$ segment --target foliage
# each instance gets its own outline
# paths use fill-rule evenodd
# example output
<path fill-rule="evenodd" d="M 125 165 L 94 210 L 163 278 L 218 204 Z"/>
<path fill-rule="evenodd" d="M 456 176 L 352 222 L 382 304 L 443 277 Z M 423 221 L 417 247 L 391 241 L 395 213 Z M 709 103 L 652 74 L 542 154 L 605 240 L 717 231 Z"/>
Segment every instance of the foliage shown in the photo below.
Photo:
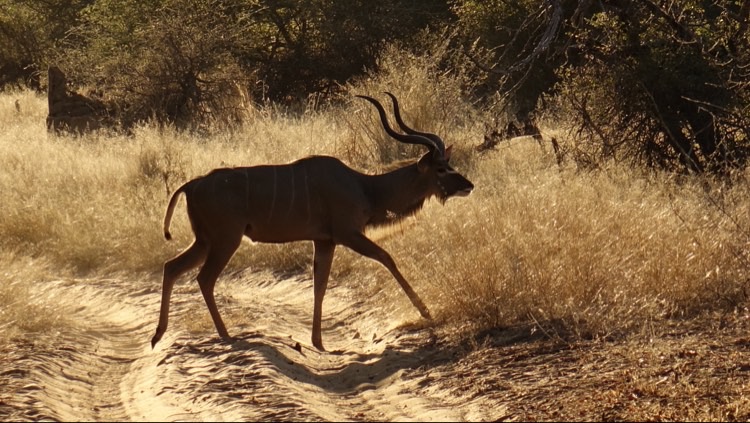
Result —
<path fill-rule="evenodd" d="M 598 161 L 604 158 L 614 158 L 666 168 L 697 172 L 716 172 L 743 165 L 749 154 L 750 120 L 747 113 L 749 81 L 747 71 L 750 55 L 747 30 L 750 2 L 629 0 L 597 2 L 581 0 L 535 0 L 512 2 L 499 0 L 490 2 L 459 1 L 456 8 L 463 34 L 479 67 L 485 70 L 487 84 L 501 93 L 504 104 L 515 105 L 518 120 L 533 118 L 532 113 L 546 109 L 543 100 L 550 100 L 562 114 L 556 114 L 555 120 L 570 119 L 578 130 L 576 139 L 594 147 L 593 151 L 577 147 L 571 150 Z"/>
<path fill-rule="evenodd" d="M 484 72 L 480 77 L 483 81 L 483 85 L 479 87 L 478 95 L 490 95 L 495 92 L 502 93 L 501 112 L 507 110 L 517 120 L 522 122 L 530 118 L 542 94 L 549 91 L 556 80 L 555 70 L 562 62 L 561 57 L 554 52 L 559 48 L 548 46 L 553 42 L 557 42 L 555 30 L 550 33 L 547 23 L 551 19 L 550 11 L 541 0 L 526 0 L 514 2 L 501 0 L 481 1 L 456 1 L 454 5 L 461 37 L 469 55 Z"/>
<path fill-rule="evenodd" d="M 155 0 L 150 2 L 96 2 L 83 11 L 83 23 L 68 36 L 64 50 L 57 56 L 57 60 L 77 83 L 100 89 L 119 106 L 119 116 L 126 126 L 151 117 L 161 122 L 172 122 L 182 127 L 202 125 L 218 117 L 226 119 L 229 124 L 242 118 L 242 95 L 249 77 L 241 69 L 232 55 L 233 49 L 242 42 L 244 16 L 216 1 L 182 0 Z"/>
<path fill-rule="evenodd" d="M 243 119 L 251 102 L 259 103 L 269 99 L 289 104 L 305 101 L 310 93 L 333 92 L 338 85 L 374 66 L 380 49 L 385 41 L 408 38 L 429 24 L 447 16 L 448 8 L 443 0 L 424 0 L 416 2 L 393 0 L 378 2 L 283 1 L 250 0 L 239 2 L 220 0 L 150 0 L 146 2 L 98 0 L 77 11 L 77 24 L 56 40 L 62 48 L 46 54 L 45 59 L 60 66 L 74 83 L 102 91 L 114 102 L 125 125 L 149 118 L 175 123 L 181 127 L 199 127 L 220 120 L 222 124 L 234 124 Z"/>
<path fill-rule="evenodd" d="M 36 89 L 40 88 L 40 72 L 47 64 L 56 43 L 63 38 L 66 32 L 77 23 L 79 13 L 91 0 L 50 0 L 42 2 L 35 0 L 0 0 L 0 88 L 6 85 L 27 85 Z"/>
<path fill-rule="evenodd" d="M 750 154 L 750 36 L 750 0 L 689 0 L 678 2 L 663 0 L 502 0 L 336 1 L 322 0 L 120 0 L 0 0 L 0 86 L 23 81 L 39 89 L 39 71 L 52 63 L 62 68 L 74 85 L 97 90 L 115 106 L 125 127 L 150 118 L 184 128 L 233 127 L 253 114 L 252 108 L 270 101 L 288 107 L 308 104 L 308 98 L 334 98 L 353 78 L 379 71 L 391 44 L 408 51 L 430 54 L 436 45 L 427 34 L 445 37 L 430 70 L 436 74 L 464 75 L 463 94 L 491 110 L 495 134 L 502 123 L 515 120 L 532 129 L 544 114 L 574 129 L 576 144 L 561 147 L 580 163 L 612 159 L 680 171 L 726 173 L 729 168 L 742 166 Z"/>
<path fill-rule="evenodd" d="M 600 143 L 604 157 L 616 157 L 620 153 L 637 162 L 668 168 L 681 168 L 692 172 L 717 171 L 742 164 L 748 157 L 750 126 L 746 111 L 750 85 L 746 68 L 750 60 L 746 37 L 740 27 L 747 17 L 742 18 L 739 4 L 728 3 L 725 7 L 713 2 L 684 2 L 663 8 L 649 1 L 635 2 L 621 14 L 611 9 L 597 12 L 574 34 L 585 60 L 580 64 L 571 64 L 563 68 L 562 100 L 570 102 L 581 134 Z"/>
<path fill-rule="evenodd" d="M 353 76 L 362 74 L 366 68 L 373 69 L 381 49 L 388 41 L 400 41 L 407 42 L 422 29 L 434 23 L 444 22 L 449 15 L 446 2 L 438 0 L 387 0 L 375 2 L 364 0 L 342 1 L 327 1 L 323 0 L 282 2 L 263 0 L 256 19 L 265 30 L 254 35 L 259 41 L 258 48 L 246 55 L 247 60 L 257 67 L 270 97 L 275 100 L 304 99 L 310 92 L 330 92 Z"/>

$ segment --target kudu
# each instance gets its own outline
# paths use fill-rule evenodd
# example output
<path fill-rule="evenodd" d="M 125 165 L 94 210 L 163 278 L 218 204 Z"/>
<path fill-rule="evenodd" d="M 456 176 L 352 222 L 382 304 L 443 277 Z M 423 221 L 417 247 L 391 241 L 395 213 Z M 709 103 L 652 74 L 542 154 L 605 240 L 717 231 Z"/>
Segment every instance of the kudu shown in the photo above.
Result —
<path fill-rule="evenodd" d="M 167 207 L 164 224 L 164 237 L 171 239 L 169 225 L 179 194 L 185 193 L 188 213 L 195 239 L 188 248 L 164 265 L 161 305 L 158 326 L 151 342 L 154 347 L 167 329 L 170 298 L 175 281 L 180 275 L 202 264 L 197 279 L 205 301 L 219 335 L 225 341 L 232 341 L 223 322 L 214 299 L 215 282 L 245 236 L 256 242 L 281 243 L 311 239 L 314 246 L 313 278 L 314 282 L 314 296 L 312 344 L 320 350 L 324 350 L 321 334 L 322 305 L 336 245 L 343 245 L 384 265 L 395 278 L 423 318 L 431 319 L 427 308 L 400 272 L 391 256 L 364 234 L 365 228 L 390 224 L 417 212 L 427 199 L 434 196 L 443 202 L 451 197 L 468 195 L 473 188 L 473 184 L 448 164 L 451 152 L 437 135 L 413 130 L 402 122 L 396 97 L 388 93 L 392 97 L 396 121 L 406 134 L 398 133 L 389 126 L 384 108 L 377 100 L 366 96 L 357 96 L 372 103 L 379 113 L 382 124 L 388 134 L 400 142 L 426 146 L 429 151 L 416 162 L 383 174 L 367 175 L 352 169 L 334 157 L 316 156 L 301 159 L 290 164 L 216 169 L 205 175 L 187 182 L 174 192 Z"/>

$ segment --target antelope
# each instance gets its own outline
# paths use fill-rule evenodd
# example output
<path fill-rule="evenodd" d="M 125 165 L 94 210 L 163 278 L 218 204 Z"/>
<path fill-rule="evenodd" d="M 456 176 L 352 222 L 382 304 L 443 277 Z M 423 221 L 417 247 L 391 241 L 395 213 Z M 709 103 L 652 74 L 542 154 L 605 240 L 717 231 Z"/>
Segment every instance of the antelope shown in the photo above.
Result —
<path fill-rule="evenodd" d="M 175 281 L 187 271 L 202 265 L 196 278 L 219 336 L 226 342 L 233 342 L 223 322 L 214 299 L 214 287 L 217 279 L 239 246 L 244 235 L 260 243 L 282 243 L 307 240 L 312 241 L 314 249 L 313 268 L 314 299 L 312 333 L 312 343 L 319 351 L 325 351 L 321 334 L 322 306 L 336 246 L 341 245 L 379 262 L 387 268 L 423 318 L 432 319 L 428 309 L 400 272 L 390 254 L 363 234 L 366 228 L 392 224 L 419 211 L 427 198 L 436 197 L 443 203 L 450 197 L 469 195 L 474 185 L 449 165 L 451 151 L 437 135 L 414 130 L 403 124 L 396 96 L 386 93 L 391 97 L 397 123 L 405 133 L 399 133 L 390 127 L 383 106 L 374 98 L 362 95 L 356 96 L 374 104 L 387 135 L 400 142 L 425 146 L 428 150 L 418 161 L 383 174 L 367 175 L 352 169 L 335 157 L 325 156 L 312 156 L 287 164 L 215 169 L 182 185 L 172 194 L 167 207 L 164 222 L 164 237 L 170 241 L 169 226 L 179 194 L 185 193 L 188 214 L 195 240 L 188 248 L 164 264 L 161 304 L 158 325 L 151 342 L 153 348 L 167 330 L 170 298 Z"/>

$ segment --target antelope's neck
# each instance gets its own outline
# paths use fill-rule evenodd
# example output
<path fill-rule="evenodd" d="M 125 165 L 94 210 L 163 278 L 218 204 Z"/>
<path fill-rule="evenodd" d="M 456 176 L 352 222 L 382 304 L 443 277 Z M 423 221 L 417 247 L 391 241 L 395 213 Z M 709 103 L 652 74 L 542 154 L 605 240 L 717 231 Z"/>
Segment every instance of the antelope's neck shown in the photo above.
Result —
<path fill-rule="evenodd" d="M 370 176 L 372 199 L 372 217 L 370 223 L 376 225 L 393 223 L 412 215 L 421 209 L 427 197 L 427 188 L 422 179 L 415 163 L 384 174 Z"/>

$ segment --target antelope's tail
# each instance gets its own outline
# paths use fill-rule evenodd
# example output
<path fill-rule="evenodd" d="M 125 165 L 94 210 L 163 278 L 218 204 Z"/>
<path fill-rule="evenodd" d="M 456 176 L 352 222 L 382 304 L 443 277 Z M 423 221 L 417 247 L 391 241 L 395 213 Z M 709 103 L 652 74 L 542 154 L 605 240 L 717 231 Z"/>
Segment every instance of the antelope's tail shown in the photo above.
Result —
<path fill-rule="evenodd" d="M 184 192 L 189 183 L 189 182 L 179 187 L 172 195 L 170 199 L 167 207 L 165 216 L 164 221 L 164 226 L 163 230 L 164 232 L 164 236 L 167 241 L 173 239 L 169 230 L 170 225 L 174 210 L 180 193 Z"/>

